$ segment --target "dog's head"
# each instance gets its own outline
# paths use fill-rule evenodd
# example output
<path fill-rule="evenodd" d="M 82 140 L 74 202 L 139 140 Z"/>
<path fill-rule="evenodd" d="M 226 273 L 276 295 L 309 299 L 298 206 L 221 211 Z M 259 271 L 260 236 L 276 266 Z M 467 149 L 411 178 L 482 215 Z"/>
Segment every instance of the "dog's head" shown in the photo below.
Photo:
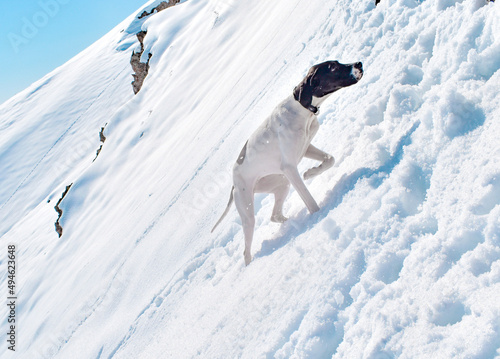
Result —
<path fill-rule="evenodd" d="M 301 103 L 303 107 L 310 109 L 313 113 L 318 109 L 311 105 L 313 96 L 319 98 L 326 96 L 344 87 L 350 86 L 356 83 L 362 78 L 363 74 L 362 63 L 358 62 L 351 64 L 342 64 L 337 61 L 329 61 L 315 65 L 311 68 L 306 76 L 302 81 L 294 90 L 294 98 Z"/>

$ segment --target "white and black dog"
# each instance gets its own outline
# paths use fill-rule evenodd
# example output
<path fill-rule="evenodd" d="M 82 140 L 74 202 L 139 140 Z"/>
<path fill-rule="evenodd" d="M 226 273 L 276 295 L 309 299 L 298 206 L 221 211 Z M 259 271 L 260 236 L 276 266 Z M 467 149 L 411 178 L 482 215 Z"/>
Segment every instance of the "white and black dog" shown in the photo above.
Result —
<path fill-rule="evenodd" d="M 251 260 L 251 246 L 255 227 L 254 206 L 254 193 L 274 193 L 275 202 L 271 218 L 273 222 L 283 222 L 287 220 L 282 213 L 283 205 L 291 183 L 304 202 L 310 213 L 318 212 L 319 207 L 302 180 L 297 167 L 303 157 L 321 161 L 320 165 L 307 170 L 303 176 L 305 180 L 318 175 L 334 165 L 334 160 L 332 156 L 313 146 L 311 142 L 319 127 L 317 116 L 319 106 L 334 92 L 340 89 L 357 83 L 363 75 L 362 63 L 342 64 L 336 61 L 328 61 L 312 66 L 307 75 L 288 98 L 278 105 L 272 113 L 250 137 L 244 146 L 233 168 L 233 185 L 228 205 L 221 217 L 212 230 L 212 232 L 227 214 L 234 200 L 242 222 L 245 240 L 244 258 L 247 266 Z"/>

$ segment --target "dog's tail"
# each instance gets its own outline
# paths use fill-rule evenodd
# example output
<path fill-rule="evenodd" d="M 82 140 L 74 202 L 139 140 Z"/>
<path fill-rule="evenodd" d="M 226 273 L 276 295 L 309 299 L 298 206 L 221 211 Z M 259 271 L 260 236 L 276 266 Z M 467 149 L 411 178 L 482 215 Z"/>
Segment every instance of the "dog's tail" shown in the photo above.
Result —
<path fill-rule="evenodd" d="M 234 191 L 234 185 L 231 190 L 230 197 L 226 208 L 224 212 L 220 218 L 214 226 L 211 231 L 211 233 L 212 233 L 225 217 L 227 214 L 232 204 L 234 199 L 233 195 Z"/>

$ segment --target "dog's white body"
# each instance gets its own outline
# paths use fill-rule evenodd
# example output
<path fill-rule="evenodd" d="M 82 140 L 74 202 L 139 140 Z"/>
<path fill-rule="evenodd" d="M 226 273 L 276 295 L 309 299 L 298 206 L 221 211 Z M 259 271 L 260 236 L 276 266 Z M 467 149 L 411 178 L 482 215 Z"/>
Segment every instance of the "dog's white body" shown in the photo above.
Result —
<path fill-rule="evenodd" d="M 307 170 L 304 174 L 304 179 L 313 178 L 334 165 L 334 158 L 310 144 L 320 127 L 315 110 L 331 93 L 318 97 L 310 95 L 307 104 L 312 109 L 308 109 L 292 95 L 279 104 L 272 113 L 249 138 L 233 168 L 233 188 L 228 205 L 224 213 L 213 229 L 218 225 L 228 212 L 234 197 L 234 201 L 241 218 L 245 239 L 245 264 L 249 264 L 251 260 L 251 245 L 253 237 L 255 223 L 254 208 L 254 193 L 274 193 L 275 201 L 271 220 L 275 222 L 283 222 L 287 219 L 282 214 L 283 205 L 291 184 L 302 199 L 311 213 L 318 211 L 319 207 L 304 183 L 298 171 L 297 164 L 305 157 L 320 161 L 320 165 Z M 362 70 L 360 74 L 355 75 L 356 81 L 362 76 Z"/>

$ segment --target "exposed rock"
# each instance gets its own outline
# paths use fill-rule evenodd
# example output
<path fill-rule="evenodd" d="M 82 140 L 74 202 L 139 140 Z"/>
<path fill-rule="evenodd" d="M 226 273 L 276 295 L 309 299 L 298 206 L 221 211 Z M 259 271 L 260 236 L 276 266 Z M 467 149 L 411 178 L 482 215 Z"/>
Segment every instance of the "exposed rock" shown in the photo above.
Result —
<path fill-rule="evenodd" d="M 102 127 L 100 132 L 99 133 L 100 140 L 101 144 L 97 151 L 96 150 L 96 155 L 93 161 L 94 162 L 96 160 L 100 153 L 102 149 L 104 143 L 106 139 L 106 137 L 104 135 L 104 130 L 107 125 L 107 122 L 104 127 Z"/>
<path fill-rule="evenodd" d="M 147 34 L 147 31 L 141 31 L 136 34 L 136 35 L 141 45 L 141 54 L 144 50 L 144 39 Z"/>
<path fill-rule="evenodd" d="M 105 128 L 107 124 L 105 126 L 101 128 L 101 130 L 99 134 L 100 138 L 100 140 L 103 144 L 105 142 L 106 138 L 104 135 L 104 133 L 103 133 Z"/>
<path fill-rule="evenodd" d="M 58 213 L 58 217 L 55 223 L 56 232 L 58 233 L 60 239 L 61 235 L 62 237 L 63 229 L 60 223 L 59 223 L 63 213 L 62 209 L 59 206 L 60 204 L 67 194 L 73 183 L 69 184 L 71 185 L 66 186 L 66 188 L 61 197 L 58 201 L 55 207 L 54 207 L 57 213 Z"/>
<path fill-rule="evenodd" d="M 131 58 L 131 65 L 135 73 L 133 74 L 134 80 L 132 84 L 135 95 L 139 92 L 142 87 L 144 80 L 148 74 L 149 68 L 149 61 L 153 54 L 149 53 L 148 59 L 146 63 L 142 63 L 141 60 L 142 55 L 144 52 L 144 39 L 148 31 L 142 31 L 136 34 L 141 46 L 141 51 L 137 53 L 134 51 Z"/>
<path fill-rule="evenodd" d="M 181 1 L 179 0 L 167 0 L 169 1 L 164 1 L 154 8 L 149 12 L 145 11 L 139 16 L 139 19 L 141 19 L 150 15 L 151 15 L 156 12 L 159 12 L 175 5 Z"/>
<path fill-rule="evenodd" d="M 148 55 L 148 59 L 145 63 L 141 62 L 141 58 L 144 52 L 144 39 L 148 31 L 142 31 L 137 33 L 137 37 L 141 45 L 141 51 L 137 53 L 134 51 L 131 58 L 131 65 L 135 73 L 133 74 L 134 80 L 132 84 L 135 95 L 141 90 L 143 83 L 145 79 L 148 74 L 149 68 L 149 62 L 152 56 L 151 52 Z M 162 11 L 179 3 L 181 0 L 167 0 L 169 1 L 164 1 L 155 7 L 149 12 L 145 11 L 139 16 L 139 20 L 155 13 Z"/>

